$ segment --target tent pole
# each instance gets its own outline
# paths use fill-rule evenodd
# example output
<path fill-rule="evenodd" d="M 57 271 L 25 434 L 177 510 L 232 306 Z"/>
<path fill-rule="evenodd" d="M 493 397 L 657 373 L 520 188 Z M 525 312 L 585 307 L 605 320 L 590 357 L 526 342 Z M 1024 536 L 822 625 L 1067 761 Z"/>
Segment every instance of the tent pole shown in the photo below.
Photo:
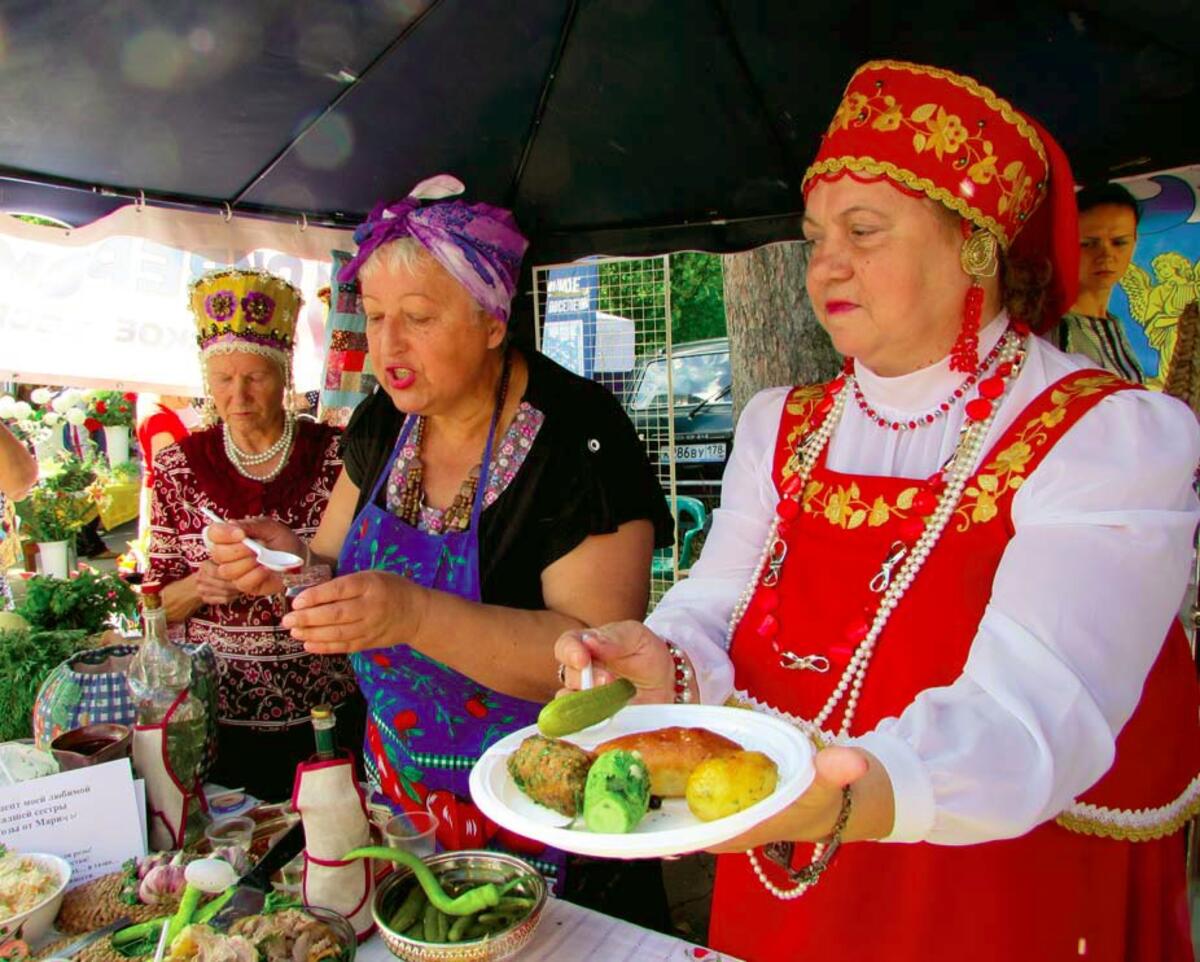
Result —
<path fill-rule="evenodd" d="M 515 204 L 525 169 L 531 154 L 534 142 L 539 132 L 570 33 L 573 28 L 578 10 L 578 0 L 572 0 L 566 14 L 548 70 L 543 80 L 539 98 L 526 135 L 521 155 L 508 191 L 505 206 L 511 209 Z"/>

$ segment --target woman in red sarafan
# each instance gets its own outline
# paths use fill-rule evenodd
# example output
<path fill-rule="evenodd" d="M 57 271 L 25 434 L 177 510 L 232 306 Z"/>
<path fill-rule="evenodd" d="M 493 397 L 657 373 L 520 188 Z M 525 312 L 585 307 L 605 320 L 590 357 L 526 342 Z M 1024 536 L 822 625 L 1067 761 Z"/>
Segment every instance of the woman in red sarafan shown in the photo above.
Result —
<path fill-rule="evenodd" d="M 294 328 L 301 301 L 298 289 L 266 272 L 225 269 L 204 274 L 191 286 L 190 305 L 197 322 L 208 417 L 213 424 L 165 448 L 154 460 L 149 578 L 161 580 L 169 621 L 182 625 L 188 642 L 208 642 L 216 653 L 219 671 L 218 756 L 212 779 L 222 784 L 243 786 L 254 795 L 275 801 L 290 794 L 296 764 L 311 753 L 310 709 L 321 702 L 335 706 L 346 744 L 361 736 L 363 705 L 346 658 L 311 655 L 278 624 L 285 613 L 280 597 L 245 595 L 217 575 L 203 533 L 208 521 L 195 509 L 205 507 L 230 520 L 266 517 L 277 519 L 307 539 L 315 533 L 342 465 L 338 432 L 334 428 L 295 418 L 284 404 L 292 395 L 290 367 Z"/>
<path fill-rule="evenodd" d="M 1196 421 L 1185 407 L 1062 353 L 1040 337 L 1073 301 L 1078 249 L 1071 173 L 1061 149 L 1033 120 L 970 78 L 932 67 L 878 60 L 856 71 L 805 179 L 808 289 L 819 319 L 847 361 L 843 373 L 828 384 L 761 392 L 744 410 L 705 555 L 647 620 L 562 637 L 556 649 L 572 688 L 588 658 L 637 683 L 643 701 L 697 698 L 771 713 L 797 724 L 818 745 L 816 782 L 794 805 L 725 848 L 718 865 L 710 940 L 715 948 L 748 959 L 926 960 L 1191 960 L 1181 828 L 1200 807 L 1196 672 L 1176 616 L 1186 582 L 1199 506 L 1190 484 L 1200 450 Z"/>

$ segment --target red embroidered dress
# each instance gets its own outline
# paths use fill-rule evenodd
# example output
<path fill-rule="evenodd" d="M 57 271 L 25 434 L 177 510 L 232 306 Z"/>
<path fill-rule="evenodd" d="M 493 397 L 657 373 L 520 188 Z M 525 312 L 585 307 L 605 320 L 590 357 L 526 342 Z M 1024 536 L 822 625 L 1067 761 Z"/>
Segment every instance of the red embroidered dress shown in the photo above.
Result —
<path fill-rule="evenodd" d="M 1141 702 L 1117 740 L 1116 760 L 1108 773 L 1063 815 L 1018 838 L 971 845 L 861 843 L 844 845 L 820 882 L 797 901 L 778 901 L 756 878 L 744 854 L 719 859 L 710 938 L 712 946 L 750 960 L 827 958 L 845 962 L 952 959 L 1036 962 L 1077 958 L 1155 962 L 1192 959 L 1187 923 L 1181 828 L 1195 802 L 1186 801 L 1200 767 L 1200 744 L 1194 736 L 1198 705 L 1194 669 L 1184 636 L 1175 623 L 1146 682 Z M 842 474 L 828 469 L 822 456 L 806 483 L 800 512 L 788 533 L 788 558 L 774 593 L 759 586 L 731 641 L 736 688 L 764 708 L 808 720 L 819 712 L 854 650 L 856 627 L 879 600 L 868 587 L 912 511 L 919 480 Z M 861 734 L 905 710 L 919 693 L 951 685 L 962 673 L 992 592 L 995 573 L 1014 528 L 1010 512 L 1015 492 L 1069 428 L 1106 396 L 1130 386 L 1110 375 L 1081 370 L 1046 388 L 1013 422 L 981 460 L 944 534 L 891 616 L 871 662 L 850 734 Z M 783 486 L 793 450 L 820 422 L 821 389 L 795 389 L 785 403 L 774 458 L 774 485 Z M 827 656 L 832 666 L 827 674 L 782 668 L 781 651 Z M 759 860 L 773 884 L 787 890 L 793 883 L 760 853 Z M 778 615 L 778 635 L 758 630 L 768 609 Z M 806 863 L 812 847 L 797 844 L 794 866 Z"/>
<path fill-rule="evenodd" d="M 245 478 L 234 469 L 225 455 L 219 426 L 195 433 L 162 451 L 155 462 L 156 478 L 152 511 L 151 574 L 168 585 L 195 572 L 209 556 L 201 535 L 207 521 L 184 505 L 207 506 L 228 519 L 265 515 L 281 521 L 307 541 L 315 533 L 342 464 L 337 429 L 302 420 L 297 422 L 294 446 L 284 469 L 275 480 L 264 483 Z M 283 611 L 277 598 L 243 596 L 226 605 L 200 606 L 184 624 L 188 642 L 209 642 L 217 655 L 220 677 L 218 721 L 222 724 L 277 730 L 306 722 L 311 706 L 323 703 L 338 705 L 358 688 L 345 658 L 309 655 L 279 624 Z"/>

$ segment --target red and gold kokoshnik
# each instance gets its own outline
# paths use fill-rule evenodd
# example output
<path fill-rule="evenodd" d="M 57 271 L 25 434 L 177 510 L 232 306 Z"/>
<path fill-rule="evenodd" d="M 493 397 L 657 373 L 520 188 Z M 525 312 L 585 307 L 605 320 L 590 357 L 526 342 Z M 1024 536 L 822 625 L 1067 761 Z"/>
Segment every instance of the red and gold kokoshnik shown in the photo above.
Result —
<path fill-rule="evenodd" d="M 997 236 L 1007 248 L 1046 196 L 1050 170 L 1045 147 L 1033 124 L 1004 99 L 972 79 L 938 68 L 891 60 L 865 63 L 852 77 L 813 164 L 807 169 L 802 187 L 806 195 L 817 179 L 851 173 L 870 178 L 885 176 L 904 188 L 923 193 Z"/>

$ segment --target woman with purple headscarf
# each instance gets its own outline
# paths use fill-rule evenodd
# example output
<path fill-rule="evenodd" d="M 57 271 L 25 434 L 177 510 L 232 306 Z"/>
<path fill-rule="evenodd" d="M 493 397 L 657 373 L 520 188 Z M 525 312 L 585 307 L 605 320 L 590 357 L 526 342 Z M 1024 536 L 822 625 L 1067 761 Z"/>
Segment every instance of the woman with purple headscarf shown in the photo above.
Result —
<path fill-rule="evenodd" d="M 509 846 L 555 875 L 559 854 L 491 827 L 468 801 L 467 776 L 476 757 L 504 734 L 531 723 L 559 686 L 552 646 L 562 631 L 644 614 L 652 551 L 672 538 L 672 518 L 633 427 L 613 394 L 540 356 L 508 345 L 507 320 L 526 243 L 506 210 L 447 198 L 463 190 L 455 179 L 441 175 L 423 183 L 403 202 L 377 206 L 355 235 L 359 251 L 339 276 L 360 281 L 370 359 L 381 388 L 357 409 L 344 435 L 344 468 L 318 532 L 308 546 L 276 522 L 253 522 L 210 529 L 222 575 L 247 592 L 278 592 L 280 584 L 240 543 L 245 533 L 276 547 L 336 565 L 337 577 L 300 595 L 284 625 L 314 653 L 349 653 L 370 710 L 365 761 L 369 775 L 398 807 L 427 807 L 439 817 L 442 847 Z"/>

